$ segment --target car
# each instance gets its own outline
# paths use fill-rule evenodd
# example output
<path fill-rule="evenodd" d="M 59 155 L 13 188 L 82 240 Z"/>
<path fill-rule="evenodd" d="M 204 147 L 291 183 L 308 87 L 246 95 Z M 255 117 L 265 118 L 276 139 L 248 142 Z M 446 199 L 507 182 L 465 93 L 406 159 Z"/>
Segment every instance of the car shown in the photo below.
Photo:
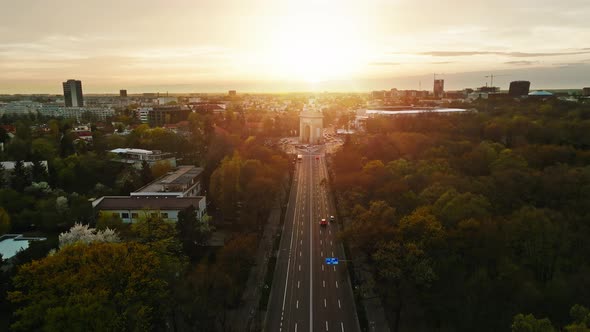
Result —
<path fill-rule="evenodd" d="M 318 160 L 321 158 L 318 156 L 316 156 L 315 159 Z"/>
<path fill-rule="evenodd" d="M 320 226 L 327 226 L 328 223 L 325 218 L 322 218 L 320 222 Z"/>
<path fill-rule="evenodd" d="M 332 214 L 329 219 L 331 221 L 329 222 L 334 222 L 335 220 L 335 218 Z"/>

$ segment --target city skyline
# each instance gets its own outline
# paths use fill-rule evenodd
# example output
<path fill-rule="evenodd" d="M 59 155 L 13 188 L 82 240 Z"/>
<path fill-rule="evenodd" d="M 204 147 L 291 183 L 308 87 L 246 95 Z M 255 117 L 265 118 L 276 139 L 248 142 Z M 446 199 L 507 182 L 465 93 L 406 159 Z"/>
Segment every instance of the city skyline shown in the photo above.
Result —
<path fill-rule="evenodd" d="M 225 0 L 213 3 L 180 1 L 165 5 L 157 1 L 88 1 L 81 3 L 57 1 L 50 4 L 25 1 L 9 4 L 0 16 L 0 93 L 60 93 L 62 81 L 72 78 L 82 80 L 88 93 L 115 93 L 123 88 L 131 93 L 164 91 L 177 92 L 217 92 L 235 89 L 245 92 L 334 91 L 363 91 L 392 88 L 432 90 L 432 73 L 441 73 L 447 90 L 486 85 L 488 74 L 500 75 L 495 83 L 505 90 L 511 80 L 531 80 L 531 89 L 552 88 L 579 88 L 589 85 L 590 69 L 590 45 L 581 43 L 590 32 L 590 23 L 584 16 L 590 9 L 590 3 L 583 0 L 569 0 L 560 2 L 523 0 L 517 4 L 504 0 L 493 2 L 458 0 L 444 4 L 428 0 L 419 3 L 407 0 L 391 1 L 248 1 Z M 28 15 L 13 15 L 17 11 Z"/>

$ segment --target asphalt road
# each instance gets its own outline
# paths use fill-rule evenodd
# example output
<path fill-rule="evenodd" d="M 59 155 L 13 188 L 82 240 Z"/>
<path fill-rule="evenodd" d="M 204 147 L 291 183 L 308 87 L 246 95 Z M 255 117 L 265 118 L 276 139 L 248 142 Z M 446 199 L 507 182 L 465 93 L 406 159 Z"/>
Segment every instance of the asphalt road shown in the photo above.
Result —
<path fill-rule="evenodd" d="M 315 151 L 308 150 L 299 152 L 303 155 L 303 160 L 298 162 L 289 200 L 278 260 L 272 288 L 265 331 L 291 332 L 314 331 L 360 331 L 349 277 L 347 272 L 343 248 L 337 239 L 338 223 L 330 223 L 326 226 L 320 226 L 320 220 L 335 215 L 334 208 L 328 193 L 327 169 L 321 147 Z M 339 265 L 327 265 L 324 260 L 329 257 L 339 258 Z"/>

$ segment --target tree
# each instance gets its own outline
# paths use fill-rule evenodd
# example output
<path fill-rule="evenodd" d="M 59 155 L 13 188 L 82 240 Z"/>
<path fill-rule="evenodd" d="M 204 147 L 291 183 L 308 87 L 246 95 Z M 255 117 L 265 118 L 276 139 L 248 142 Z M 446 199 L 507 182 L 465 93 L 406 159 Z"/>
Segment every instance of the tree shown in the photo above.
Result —
<path fill-rule="evenodd" d="M 154 179 L 151 168 L 150 167 L 148 162 L 144 160 L 142 162 L 140 174 L 141 181 L 143 185 L 144 185 L 150 182 Z"/>
<path fill-rule="evenodd" d="M 517 314 L 514 318 L 511 328 L 512 332 L 552 332 L 556 331 L 551 322 L 548 318 L 538 319 L 532 314 L 525 315 L 521 314 Z"/>
<path fill-rule="evenodd" d="M 14 168 L 12 172 L 11 187 L 15 190 L 21 192 L 23 191 L 25 187 L 29 186 L 31 183 L 27 169 L 26 169 L 22 160 L 18 160 L 15 164 Z"/>
<path fill-rule="evenodd" d="M 33 160 L 31 168 L 31 173 L 32 181 L 35 182 L 43 182 L 47 181 L 48 177 L 48 173 L 46 168 L 40 160 Z"/>
<path fill-rule="evenodd" d="M 215 170 L 211 177 L 210 191 L 213 199 L 219 208 L 223 211 L 224 217 L 231 219 L 235 216 L 235 213 L 239 199 L 241 196 L 240 176 L 242 165 L 242 160 L 238 153 L 235 153 L 231 158 L 227 157 L 222 161 L 220 166 Z"/>
<path fill-rule="evenodd" d="M 152 178 L 156 179 L 166 174 L 172 169 L 172 165 L 167 161 L 158 161 L 152 166 L 151 170 L 152 174 Z"/>
<path fill-rule="evenodd" d="M 114 330 L 157 330 L 162 327 L 164 316 L 168 310 L 163 304 L 167 296 L 167 283 L 158 277 L 161 267 L 159 257 L 146 246 L 136 243 L 96 243 L 86 244 L 78 243 L 63 248 L 54 254 L 33 262 L 22 265 L 14 278 L 14 291 L 9 293 L 9 300 L 19 308 L 15 311 L 16 320 L 11 328 L 15 331 L 30 331 L 34 330 L 53 331 Z"/>
<path fill-rule="evenodd" d="M 196 257 L 198 253 L 196 252 L 197 246 L 203 246 L 207 244 L 212 232 L 213 228 L 209 225 L 210 217 L 206 215 L 199 219 L 196 212 L 195 207 L 192 206 L 178 213 L 178 221 L 176 224 L 176 228 L 185 254 L 192 258 Z"/>
<path fill-rule="evenodd" d="M 10 231 L 11 226 L 9 214 L 3 209 L 5 208 L 0 207 L 0 235 L 2 235 Z"/>
<path fill-rule="evenodd" d="M 119 242 L 120 240 L 117 234 L 114 230 L 107 228 L 103 230 L 99 230 L 89 227 L 89 225 L 85 225 L 77 223 L 67 232 L 61 233 L 59 236 L 59 246 L 61 250 L 66 246 L 78 243 L 82 243 L 86 244 L 94 242 Z"/>

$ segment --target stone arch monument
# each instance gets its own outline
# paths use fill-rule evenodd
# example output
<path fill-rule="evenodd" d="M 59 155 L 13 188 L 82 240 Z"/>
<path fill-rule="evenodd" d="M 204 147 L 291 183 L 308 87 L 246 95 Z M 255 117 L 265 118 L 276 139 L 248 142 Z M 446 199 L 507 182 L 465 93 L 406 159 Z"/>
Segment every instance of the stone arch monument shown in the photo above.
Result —
<path fill-rule="evenodd" d="M 300 112 L 300 135 L 299 139 L 300 143 L 309 144 L 319 144 L 323 143 L 323 114 L 319 111 L 311 110 L 306 107 Z"/>

